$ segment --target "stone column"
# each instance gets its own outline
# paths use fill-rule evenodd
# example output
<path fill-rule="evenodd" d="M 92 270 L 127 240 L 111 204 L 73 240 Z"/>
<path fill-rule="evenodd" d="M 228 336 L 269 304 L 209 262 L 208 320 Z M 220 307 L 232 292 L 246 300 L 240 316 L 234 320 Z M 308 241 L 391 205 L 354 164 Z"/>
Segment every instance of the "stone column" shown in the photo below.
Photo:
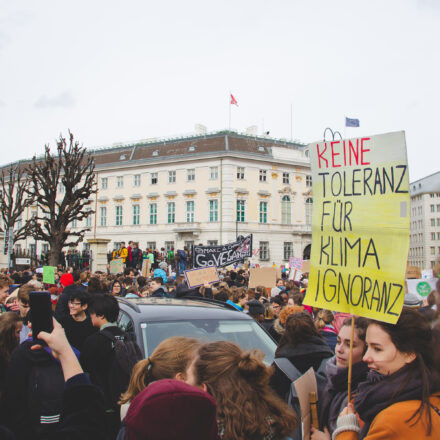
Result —
<path fill-rule="evenodd" d="M 8 255 L 5 255 L 3 251 L 4 249 L 4 233 L 0 233 L 0 268 L 7 268 L 8 266 Z"/>
<path fill-rule="evenodd" d="M 107 246 L 111 239 L 96 238 L 86 239 L 90 245 L 90 248 L 92 256 L 92 260 L 91 269 L 92 273 L 97 271 L 101 271 L 105 273 L 107 272 Z"/>

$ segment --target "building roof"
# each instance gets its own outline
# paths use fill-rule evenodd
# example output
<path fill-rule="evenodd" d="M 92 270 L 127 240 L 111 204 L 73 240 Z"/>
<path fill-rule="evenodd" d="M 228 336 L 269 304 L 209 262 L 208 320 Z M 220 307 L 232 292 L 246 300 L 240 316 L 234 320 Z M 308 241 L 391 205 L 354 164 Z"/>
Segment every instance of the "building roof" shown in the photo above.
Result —
<path fill-rule="evenodd" d="M 410 183 L 410 195 L 413 196 L 429 193 L 440 193 L 440 171 L 435 173 L 418 180 Z"/>

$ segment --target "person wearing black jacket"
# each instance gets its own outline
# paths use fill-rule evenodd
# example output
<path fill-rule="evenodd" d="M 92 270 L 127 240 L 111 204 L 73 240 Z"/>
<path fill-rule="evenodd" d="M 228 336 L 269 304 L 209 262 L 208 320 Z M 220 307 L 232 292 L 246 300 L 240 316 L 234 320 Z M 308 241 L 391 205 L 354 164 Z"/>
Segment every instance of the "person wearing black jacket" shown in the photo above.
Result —
<path fill-rule="evenodd" d="M 151 280 L 150 285 L 150 289 L 152 292 L 151 296 L 160 298 L 163 297 L 168 298 L 169 296 L 168 292 L 164 286 L 163 287 L 164 282 L 162 278 L 163 277 L 156 277 Z"/>

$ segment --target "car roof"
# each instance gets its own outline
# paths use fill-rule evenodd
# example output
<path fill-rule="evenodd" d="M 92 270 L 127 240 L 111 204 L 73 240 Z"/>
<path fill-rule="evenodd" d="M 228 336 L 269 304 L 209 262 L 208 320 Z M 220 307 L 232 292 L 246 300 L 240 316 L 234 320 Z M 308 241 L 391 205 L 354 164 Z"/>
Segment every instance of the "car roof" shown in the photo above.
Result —
<path fill-rule="evenodd" d="M 254 320 L 250 316 L 233 308 L 227 304 L 213 300 L 178 298 L 157 298 L 149 297 L 147 298 L 133 298 L 135 299 L 117 298 L 121 309 L 137 320 L 160 321 L 168 320 L 173 321 L 181 319 L 206 319 L 239 320 Z"/>

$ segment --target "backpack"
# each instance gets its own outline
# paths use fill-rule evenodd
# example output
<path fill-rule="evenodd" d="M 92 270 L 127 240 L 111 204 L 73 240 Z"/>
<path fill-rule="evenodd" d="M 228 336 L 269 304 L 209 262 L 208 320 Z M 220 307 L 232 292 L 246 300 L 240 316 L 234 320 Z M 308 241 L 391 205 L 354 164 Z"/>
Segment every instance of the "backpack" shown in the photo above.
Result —
<path fill-rule="evenodd" d="M 37 437 L 50 432 L 57 428 L 61 415 L 63 402 L 64 382 L 64 378 L 62 368 L 58 361 L 54 360 L 49 364 L 35 365 L 31 369 L 28 381 L 28 402 L 29 414 L 32 422 L 32 426 L 35 432 Z"/>
<path fill-rule="evenodd" d="M 121 394 L 126 391 L 130 378 L 133 367 L 139 360 L 143 359 L 142 353 L 138 345 L 135 341 L 129 340 L 126 335 L 114 335 L 105 329 L 100 331 L 101 334 L 111 341 L 114 354 L 114 356 L 110 366 L 108 378 L 108 384 L 109 396 L 106 396 L 113 407 L 120 399 Z"/>
<path fill-rule="evenodd" d="M 179 258 L 180 261 L 187 261 L 187 255 L 185 251 L 183 250 L 178 250 Z"/>
<path fill-rule="evenodd" d="M 275 358 L 274 362 L 277 366 L 291 382 L 290 389 L 286 395 L 285 400 L 288 404 L 301 419 L 301 411 L 299 401 L 294 384 L 295 381 L 302 376 L 302 373 L 292 364 L 288 358 Z M 318 405 L 320 399 L 321 393 L 327 383 L 326 365 L 329 358 L 324 358 L 319 367 L 315 372 L 316 382 L 317 380 L 318 396 Z M 302 440 L 302 432 L 301 425 L 300 423 L 291 436 L 293 440 Z"/>

